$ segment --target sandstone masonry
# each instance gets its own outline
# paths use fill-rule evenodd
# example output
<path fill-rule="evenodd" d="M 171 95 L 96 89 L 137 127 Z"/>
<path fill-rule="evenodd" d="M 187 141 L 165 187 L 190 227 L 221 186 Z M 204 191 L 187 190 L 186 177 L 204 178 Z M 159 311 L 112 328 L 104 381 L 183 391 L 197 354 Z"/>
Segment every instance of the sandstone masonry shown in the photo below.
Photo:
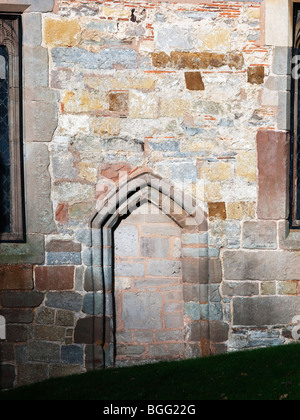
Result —
<path fill-rule="evenodd" d="M 289 230 L 289 198 L 291 53 L 289 48 L 274 41 L 267 26 L 270 1 L 262 1 L 176 2 L 69 0 L 0 0 L 0 12 L 22 13 L 23 31 L 24 151 L 26 198 L 26 244 L 0 243 L 0 315 L 6 319 L 7 340 L 0 342 L 0 388 L 5 389 L 46 379 L 114 365 L 140 364 L 149 361 L 179 359 L 292 342 L 293 319 L 300 314 L 300 234 Z"/>

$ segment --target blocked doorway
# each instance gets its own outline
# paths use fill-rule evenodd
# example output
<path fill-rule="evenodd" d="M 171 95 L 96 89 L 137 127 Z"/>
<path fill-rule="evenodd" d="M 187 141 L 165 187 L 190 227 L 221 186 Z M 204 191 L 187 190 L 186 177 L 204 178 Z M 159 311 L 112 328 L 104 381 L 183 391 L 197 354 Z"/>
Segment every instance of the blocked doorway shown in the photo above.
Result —
<path fill-rule="evenodd" d="M 116 337 L 117 344 L 116 355 L 116 361 L 117 365 L 137 364 L 156 359 L 162 360 L 183 359 L 185 352 L 185 334 L 184 307 L 181 258 L 182 240 L 180 227 L 166 215 L 152 205 L 145 204 L 131 215 L 119 225 L 114 234 L 115 266 Z"/>
<path fill-rule="evenodd" d="M 209 266 L 206 215 L 185 192 L 176 190 L 172 184 L 148 171 L 140 172 L 123 182 L 106 198 L 92 221 L 92 259 L 93 285 L 102 284 L 104 305 L 103 318 L 103 354 L 105 367 L 126 364 L 138 364 L 153 360 L 177 359 L 195 357 L 210 354 L 210 327 L 208 281 L 209 277 Z M 153 209 L 149 213 L 143 214 L 146 208 Z"/>

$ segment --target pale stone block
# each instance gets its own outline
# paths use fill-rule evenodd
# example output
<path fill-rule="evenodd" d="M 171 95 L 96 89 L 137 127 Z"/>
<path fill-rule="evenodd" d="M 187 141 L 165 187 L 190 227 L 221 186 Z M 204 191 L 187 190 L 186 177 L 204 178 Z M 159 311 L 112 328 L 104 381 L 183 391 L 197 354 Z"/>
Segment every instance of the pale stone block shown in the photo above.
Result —
<path fill-rule="evenodd" d="M 278 106 L 279 98 L 278 92 L 264 88 L 262 95 L 262 105 L 265 106 Z"/>
<path fill-rule="evenodd" d="M 138 256 L 139 250 L 139 235 L 138 228 L 134 225 L 121 225 L 115 231 L 115 256 L 121 256 L 125 257 L 126 256 L 130 257 L 130 256 L 134 257 Z"/>
<path fill-rule="evenodd" d="M 54 222 L 53 208 L 50 195 L 51 195 L 51 186 L 50 175 L 48 170 L 50 162 L 48 149 L 46 145 L 35 143 L 28 143 L 26 147 L 26 167 L 31 169 L 25 172 L 27 173 L 26 179 L 27 183 L 26 187 L 27 193 L 27 211 L 30 216 L 27 221 L 27 228 L 29 233 L 52 233 L 56 231 L 56 226 Z"/>
<path fill-rule="evenodd" d="M 126 330 L 131 329 L 161 329 L 162 327 L 161 313 L 162 309 L 162 295 L 159 293 L 141 293 L 125 292 L 123 296 L 123 304 L 122 319 L 124 323 Z"/>
<path fill-rule="evenodd" d="M 293 30 L 292 17 L 292 10 L 293 2 L 288 1 L 284 0 L 265 0 L 265 14 L 266 18 L 265 25 L 265 39 L 266 45 L 285 47 L 292 45 Z M 281 22 L 280 27 L 280 32 L 278 29 L 278 22 Z"/>
<path fill-rule="evenodd" d="M 251 249 L 277 249 L 277 223 L 270 221 L 246 221 L 243 226 L 243 247 Z"/>

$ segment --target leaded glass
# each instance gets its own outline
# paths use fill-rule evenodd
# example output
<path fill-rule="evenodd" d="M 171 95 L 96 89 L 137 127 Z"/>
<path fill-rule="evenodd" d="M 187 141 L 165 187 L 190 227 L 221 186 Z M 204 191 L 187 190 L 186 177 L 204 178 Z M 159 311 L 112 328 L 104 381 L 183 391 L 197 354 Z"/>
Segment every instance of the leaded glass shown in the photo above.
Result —
<path fill-rule="evenodd" d="M 0 45 L 0 212 L 1 216 L 0 221 L 0 231 L 7 233 L 11 231 L 11 193 L 10 158 L 9 127 L 9 108 L 8 110 L 9 102 L 8 67 L 8 52 L 6 47 Z"/>
<path fill-rule="evenodd" d="M 22 150 L 22 61 L 21 36 L 22 32 L 21 23 L 21 16 L 12 14 L 6 15 L 0 13 L 0 242 L 23 242 L 25 239 L 23 179 Z"/>

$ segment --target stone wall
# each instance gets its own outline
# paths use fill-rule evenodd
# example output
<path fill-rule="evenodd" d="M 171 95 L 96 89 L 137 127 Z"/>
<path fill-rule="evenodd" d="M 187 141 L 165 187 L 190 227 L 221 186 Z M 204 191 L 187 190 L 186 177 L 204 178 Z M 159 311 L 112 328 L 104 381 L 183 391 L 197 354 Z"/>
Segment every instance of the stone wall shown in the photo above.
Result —
<path fill-rule="evenodd" d="M 115 356 L 121 365 L 132 358 L 137 362 L 149 359 L 193 357 L 208 354 L 292 342 L 293 317 L 300 314 L 299 233 L 288 231 L 289 202 L 290 48 L 273 43 L 270 34 L 265 39 L 265 3 L 261 1 L 216 2 L 78 1 L 33 1 L 28 9 L 25 1 L 0 1 L 0 11 L 23 11 L 24 116 L 27 240 L 26 244 L 0 244 L 0 313 L 7 322 L 7 341 L 1 341 L 1 388 L 7 388 L 51 377 L 113 365 Z M 134 274 L 133 256 L 143 267 L 161 254 L 161 262 L 174 258 L 169 254 L 164 257 L 165 247 L 175 250 L 175 242 L 179 244 L 177 262 L 182 269 L 176 283 L 178 298 L 169 304 L 167 297 L 169 283 L 155 284 L 155 275 Z M 146 306 L 145 314 L 150 314 L 151 294 L 155 295 L 153 306 L 157 309 L 159 299 L 165 300 L 156 324 L 149 329 L 130 324 L 134 313 L 125 308 Z M 149 202 L 160 209 L 148 224 L 131 223 L 133 216 L 121 211 L 124 202 L 128 207 L 133 199 L 140 205 Z M 137 239 L 133 233 L 119 233 L 130 226 L 139 230 L 157 224 L 161 217 L 179 231 L 175 234 L 158 232 L 152 227 L 150 233 Z M 123 179 L 144 181 L 140 196 L 133 190 L 122 193 Z M 116 191 L 120 194 L 115 216 L 108 211 L 109 197 L 115 197 Z M 173 206 L 165 207 L 168 187 Z M 145 282 L 143 288 L 134 289 L 137 281 Z M 192 197 L 188 204 L 175 198 Z M 156 288 L 146 295 L 150 283 Z M 142 298 L 136 303 L 136 293 Z"/>

